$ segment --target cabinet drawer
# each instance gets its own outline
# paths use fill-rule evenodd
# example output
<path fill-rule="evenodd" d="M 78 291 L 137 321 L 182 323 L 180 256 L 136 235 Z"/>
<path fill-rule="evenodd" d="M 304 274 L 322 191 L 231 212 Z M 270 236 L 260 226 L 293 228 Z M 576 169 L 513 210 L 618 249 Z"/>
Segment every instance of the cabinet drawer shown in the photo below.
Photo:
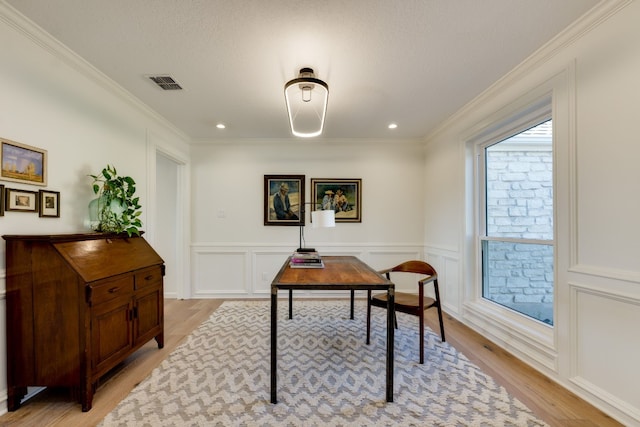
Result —
<path fill-rule="evenodd" d="M 135 289 L 141 289 L 147 286 L 156 285 L 162 282 L 162 271 L 160 266 L 156 266 L 148 269 L 141 270 L 135 273 Z"/>
<path fill-rule="evenodd" d="M 116 298 L 132 294 L 134 291 L 134 277 L 130 275 L 117 278 L 110 279 L 93 283 L 89 285 L 90 289 L 89 296 L 89 304 L 94 305 L 99 304 Z"/>

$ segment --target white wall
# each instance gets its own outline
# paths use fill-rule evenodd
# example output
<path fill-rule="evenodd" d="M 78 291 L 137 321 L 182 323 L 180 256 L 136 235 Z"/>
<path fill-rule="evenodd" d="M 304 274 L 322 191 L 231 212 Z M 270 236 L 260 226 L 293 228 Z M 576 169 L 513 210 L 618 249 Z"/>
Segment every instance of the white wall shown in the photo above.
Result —
<path fill-rule="evenodd" d="M 91 180 L 87 175 L 97 173 L 108 163 L 116 166 L 119 173 L 132 176 L 136 181 L 143 208 L 143 229 L 153 231 L 149 202 L 153 197 L 155 170 L 149 174 L 148 158 L 157 148 L 188 158 L 189 152 L 183 135 L 173 129 L 167 128 L 156 115 L 48 36 L 0 3 L 0 95 L 0 137 L 48 150 L 48 185 L 44 187 L 1 181 L 7 187 L 33 191 L 44 188 L 61 193 L 60 218 L 39 218 L 37 213 L 7 212 L 0 219 L 0 234 L 51 234 L 89 231 L 87 205 L 94 197 L 90 186 Z M 6 366 L 5 334 L 5 304 L 6 300 L 5 271 L 5 243 L 0 238 L 0 367 Z M 6 369 L 0 369 L 0 401 L 6 402 Z"/>
<path fill-rule="evenodd" d="M 427 140 L 425 193 L 438 208 L 427 211 L 425 226 L 426 254 L 434 248 L 446 247 L 459 255 L 459 304 L 450 310 L 463 321 L 615 417 L 626 425 L 640 425 L 640 370 L 636 367 L 640 356 L 640 343 L 634 330 L 640 322 L 640 229 L 637 224 L 640 201 L 638 195 L 640 146 L 638 136 L 640 88 L 640 2 L 603 2 L 592 16 L 545 47 L 441 126 Z M 473 233 L 473 186 L 469 185 L 472 162 L 466 151 L 468 137 L 486 126 L 506 107 L 518 103 L 549 81 L 554 88 L 554 122 L 556 146 L 556 270 L 556 321 L 548 349 L 542 344 L 543 338 L 524 337 L 507 318 L 497 320 L 484 313 L 476 296 L 476 265 L 472 259 L 474 241 L 466 238 Z M 435 180 L 448 183 L 446 192 Z"/>
<path fill-rule="evenodd" d="M 306 202 L 311 200 L 310 179 L 315 178 L 362 178 L 362 223 L 337 223 L 335 228 L 317 229 L 305 227 L 306 246 L 314 247 L 325 254 L 354 254 L 378 267 L 409 257 L 422 258 L 423 215 L 423 148 L 416 143 L 400 142 L 392 144 L 373 141 L 304 141 L 287 142 L 258 140 L 211 144 L 203 144 L 192 147 L 192 295 L 199 297 L 268 295 L 270 283 L 286 258 L 299 245 L 299 228 L 291 226 L 265 226 L 263 220 L 264 198 L 264 175 L 293 174 L 306 176 Z"/>

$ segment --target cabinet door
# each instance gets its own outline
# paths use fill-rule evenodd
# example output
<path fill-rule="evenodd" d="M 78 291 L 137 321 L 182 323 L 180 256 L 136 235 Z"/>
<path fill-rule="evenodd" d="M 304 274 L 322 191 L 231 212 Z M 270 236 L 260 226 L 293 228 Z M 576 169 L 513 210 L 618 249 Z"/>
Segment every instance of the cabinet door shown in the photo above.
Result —
<path fill-rule="evenodd" d="M 134 319 L 134 344 L 142 344 L 159 335 L 163 332 L 163 292 L 162 281 L 149 285 L 137 291 L 135 295 L 134 310 L 135 314 Z M 161 338 L 158 341 L 159 347 L 163 346 Z"/>
<path fill-rule="evenodd" d="M 91 311 L 92 369 L 94 376 L 99 376 L 114 366 L 131 350 L 133 343 L 132 319 L 133 307 L 131 294 L 94 306 Z"/>

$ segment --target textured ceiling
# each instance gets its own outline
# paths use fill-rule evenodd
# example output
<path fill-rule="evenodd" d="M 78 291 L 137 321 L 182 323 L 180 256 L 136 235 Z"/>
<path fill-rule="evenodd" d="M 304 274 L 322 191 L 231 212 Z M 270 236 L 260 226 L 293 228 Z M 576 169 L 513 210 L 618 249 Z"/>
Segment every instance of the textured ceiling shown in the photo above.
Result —
<path fill-rule="evenodd" d="M 4 0 L 196 141 L 245 138 L 293 138 L 288 126 L 283 91 L 284 83 L 296 77 L 301 66 L 314 68 L 317 77 L 328 83 L 330 92 L 324 138 L 419 139 L 598 3 L 593 0 L 205 0 Z M 183 91 L 162 91 L 146 77 L 157 74 L 169 74 L 183 87 Z M 390 121 L 399 124 L 396 130 L 386 129 Z M 214 126 L 221 121 L 228 127 L 221 131 Z"/>

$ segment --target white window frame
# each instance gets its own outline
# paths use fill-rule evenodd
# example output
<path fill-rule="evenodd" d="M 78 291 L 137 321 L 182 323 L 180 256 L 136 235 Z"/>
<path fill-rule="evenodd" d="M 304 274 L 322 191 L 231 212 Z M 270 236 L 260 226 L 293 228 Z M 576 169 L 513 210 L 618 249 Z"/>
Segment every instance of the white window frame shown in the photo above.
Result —
<path fill-rule="evenodd" d="M 466 166 L 465 189 L 465 231 L 462 242 L 465 259 L 463 273 L 465 284 L 463 298 L 463 315 L 466 322 L 498 344 L 524 359 L 556 372 L 558 368 L 557 350 L 560 331 L 559 324 L 568 319 L 559 319 L 557 306 L 561 303 L 559 296 L 559 285 L 566 280 L 565 270 L 569 261 L 562 250 L 568 253 L 568 228 L 574 226 L 559 212 L 570 212 L 569 177 L 561 174 L 574 166 L 568 155 L 575 136 L 571 128 L 575 123 L 575 106 L 569 101 L 575 98 L 575 68 L 573 63 L 567 68 L 527 92 L 517 95 L 501 109 L 481 119 L 463 134 L 463 152 Z M 553 171 L 554 239 L 554 327 L 482 298 L 482 287 L 481 242 L 478 238 L 480 227 L 484 220 L 479 201 L 484 197 L 484 185 L 480 186 L 479 168 L 478 155 L 485 145 L 503 140 L 543 121 L 546 116 L 553 120 Z M 559 229 L 563 231 L 562 235 L 557 234 Z"/>
<path fill-rule="evenodd" d="M 523 111 L 508 118 L 502 122 L 505 126 L 499 128 L 495 135 L 489 134 L 474 144 L 474 152 L 477 168 L 476 190 L 478 195 L 478 224 L 476 236 L 478 241 L 477 245 L 480 249 L 476 255 L 478 257 L 477 262 L 482 271 L 482 243 L 486 241 L 507 242 L 553 246 L 554 255 L 557 249 L 554 232 L 554 239 L 550 240 L 502 237 L 492 237 L 487 235 L 486 196 L 486 161 L 485 150 L 489 147 L 504 141 L 542 123 L 552 119 L 552 99 L 550 95 L 529 106 Z M 501 310 L 515 311 L 483 297 L 483 277 L 481 273 L 479 283 L 479 295 L 486 302 L 498 305 Z M 527 324 L 529 328 L 536 326 L 530 322 L 541 322 L 523 313 L 515 312 L 519 316 L 523 317 L 520 321 Z M 553 328 L 553 325 L 542 323 L 543 327 Z M 555 147 L 552 142 L 552 154 L 553 156 Z M 556 270 L 555 255 L 554 256 L 554 271 Z M 554 313 L 556 302 L 554 297 Z M 555 220 L 555 205 L 553 211 Z M 556 284 L 554 280 L 554 295 Z"/>

